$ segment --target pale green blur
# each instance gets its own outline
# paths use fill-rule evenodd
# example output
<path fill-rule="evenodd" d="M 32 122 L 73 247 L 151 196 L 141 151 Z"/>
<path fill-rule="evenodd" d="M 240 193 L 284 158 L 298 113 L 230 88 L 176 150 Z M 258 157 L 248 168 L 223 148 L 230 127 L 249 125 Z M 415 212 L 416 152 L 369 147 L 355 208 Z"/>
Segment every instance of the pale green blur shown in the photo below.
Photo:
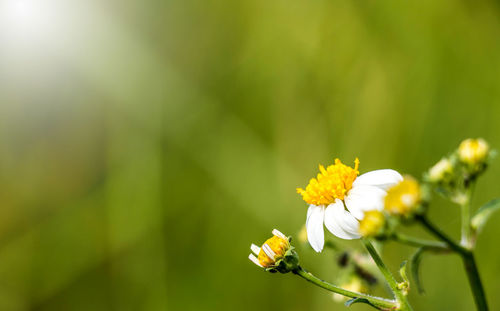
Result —
<path fill-rule="evenodd" d="M 2 24 L 0 35 L 0 309 L 8 311 L 41 310 L 272 310 L 349 310 L 334 301 L 330 294 L 292 275 L 263 273 L 247 259 L 250 243 L 262 244 L 274 228 L 295 237 L 305 221 L 306 205 L 295 191 L 317 173 L 319 164 L 330 164 L 336 156 L 349 165 L 359 156 L 361 172 L 387 167 L 418 177 L 467 137 L 484 137 L 493 148 L 500 148 L 500 4 L 494 1 L 367 1 L 351 0 L 287 1 L 279 0 L 76 1 L 48 0 L 44 23 L 27 29 Z M 473 300 L 458 256 L 424 257 L 421 276 L 427 293 L 421 297 L 412 289 L 410 299 L 416 310 L 473 310 Z M 498 243 L 500 215 L 494 216 L 478 241 L 477 258 L 491 310 L 500 310 L 500 249 Z M 318 255 L 304 245 L 297 245 L 304 267 L 323 278 L 335 282 L 335 263 L 330 250 Z M 439 199 L 430 209 L 430 218 L 458 239 L 460 220 L 458 208 Z M 474 202 L 476 207 L 500 194 L 500 160 L 495 161 L 478 185 Z M 387 263 L 394 272 L 414 249 L 391 243 L 386 250 Z M 365 305 L 355 305 L 350 310 L 371 310 Z M 421 230 L 412 227 L 409 232 L 425 237 Z M 349 241 L 345 245 L 359 248 L 359 241 Z"/>

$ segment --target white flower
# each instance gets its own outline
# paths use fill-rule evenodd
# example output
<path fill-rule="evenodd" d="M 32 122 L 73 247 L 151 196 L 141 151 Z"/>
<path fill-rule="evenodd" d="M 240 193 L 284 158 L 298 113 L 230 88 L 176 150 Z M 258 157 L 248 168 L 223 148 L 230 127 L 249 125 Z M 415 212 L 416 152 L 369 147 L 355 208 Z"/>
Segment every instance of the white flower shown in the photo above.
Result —
<path fill-rule="evenodd" d="M 318 252 L 322 251 L 324 244 L 324 224 L 328 230 L 336 236 L 343 239 L 355 239 L 360 238 L 359 227 L 359 221 L 362 220 L 366 211 L 384 209 L 384 199 L 387 189 L 402 181 L 403 177 L 396 171 L 389 169 L 376 170 L 364 174 L 358 177 L 359 160 L 356 158 L 354 169 L 343 164 L 337 158 L 334 165 L 330 165 L 326 169 L 320 165 L 320 172 L 316 178 L 312 178 L 305 190 L 298 187 L 297 191 L 309 205 L 307 213 L 306 225 L 308 240 L 312 248 Z"/>

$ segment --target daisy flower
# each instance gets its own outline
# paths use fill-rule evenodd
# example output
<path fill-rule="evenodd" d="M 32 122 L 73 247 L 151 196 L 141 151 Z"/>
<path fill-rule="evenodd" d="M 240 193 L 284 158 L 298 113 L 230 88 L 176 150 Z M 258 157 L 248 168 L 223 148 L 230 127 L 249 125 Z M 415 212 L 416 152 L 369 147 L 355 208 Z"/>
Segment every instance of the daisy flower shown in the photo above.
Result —
<path fill-rule="evenodd" d="M 359 230 L 359 223 L 364 217 L 365 212 L 373 210 L 384 210 L 384 199 L 388 189 L 404 179 L 397 171 L 389 169 L 376 170 L 358 176 L 359 161 L 356 157 L 354 168 L 342 164 L 339 159 L 335 159 L 335 164 L 327 167 L 319 166 L 320 172 L 316 178 L 312 178 L 305 189 L 297 188 L 297 192 L 302 195 L 303 200 L 309 204 L 306 221 L 306 228 L 309 243 L 315 251 L 321 252 L 324 245 L 324 224 L 329 231 L 336 236 L 343 239 L 356 239 L 361 237 Z"/>

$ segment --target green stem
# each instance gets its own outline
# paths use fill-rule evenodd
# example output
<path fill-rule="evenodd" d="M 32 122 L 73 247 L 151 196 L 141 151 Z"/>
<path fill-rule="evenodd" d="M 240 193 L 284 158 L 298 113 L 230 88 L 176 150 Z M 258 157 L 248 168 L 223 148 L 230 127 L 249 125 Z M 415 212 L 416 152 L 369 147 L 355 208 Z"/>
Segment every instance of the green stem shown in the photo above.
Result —
<path fill-rule="evenodd" d="M 425 215 L 418 215 L 417 217 L 416 215 L 416 220 L 420 222 L 426 229 L 438 238 L 443 241 L 454 251 L 460 254 L 469 251 L 460 245 L 458 244 L 449 237 L 432 223 L 430 221 Z"/>
<path fill-rule="evenodd" d="M 391 238 L 395 241 L 411 246 L 418 247 L 426 247 L 427 249 L 444 251 L 449 250 L 449 248 L 447 244 L 443 242 L 436 241 L 432 241 L 421 239 L 414 237 L 398 233 L 393 233 L 390 238 Z"/>
<path fill-rule="evenodd" d="M 409 311 L 413 310 L 409 304 L 406 296 L 401 290 L 398 286 L 397 282 L 391 273 L 385 265 L 382 259 L 374 247 L 369 240 L 363 238 L 363 242 L 365 247 L 375 262 L 377 266 L 383 275 L 394 294 L 398 303 L 398 307 L 397 310 L 402 310 Z"/>
<path fill-rule="evenodd" d="M 472 230 L 470 222 L 471 218 L 471 211 L 472 195 L 474 188 L 474 181 L 469 186 L 465 191 L 465 199 L 461 202 L 460 202 L 462 218 L 461 229 L 461 245 L 468 249 L 472 249 Z"/>
<path fill-rule="evenodd" d="M 297 274 L 306 280 L 318 286 L 327 290 L 347 297 L 354 298 L 359 298 L 366 299 L 369 303 L 377 308 L 384 310 L 392 310 L 396 308 L 396 301 L 382 298 L 361 293 L 350 291 L 334 285 L 325 281 L 320 279 L 304 269 L 299 266 L 293 273 Z"/>
<path fill-rule="evenodd" d="M 417 220 L 424 225 L 424 227 L 437 237 L 447 243 L 452 250 L 459 254 L 462 258 L 470 285 L 472 290 L 476 306 L 478 311 L 488 311 L 488 307 L 484 290 L 475 261 L 472 251 L 460 245 L 455 242 L 433 224 L 424 216 L 422 215 L 417 216 Z"/>
<path fill-rule="evenodd" d="M 472 290 L 477 309 L 477 310 L 482 311 L 488 311 L 488 307 L 483 286 L 481 281 L 473 253 L 469 252 L 468 254 L 462 256 L 463 261 L 467 274 L 468 279 Z"/>

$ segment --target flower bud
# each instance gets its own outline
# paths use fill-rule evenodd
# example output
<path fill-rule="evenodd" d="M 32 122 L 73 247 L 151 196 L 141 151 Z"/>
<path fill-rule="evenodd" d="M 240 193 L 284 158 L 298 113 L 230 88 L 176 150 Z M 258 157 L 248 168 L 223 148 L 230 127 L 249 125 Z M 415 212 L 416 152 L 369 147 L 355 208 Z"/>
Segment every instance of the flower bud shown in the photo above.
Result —
<path fill-rule="evenodd" d="M 475 165 L 484 163 L 487 159 L 490 149 L 488 144 L 482 137 L 477 139 L 467 139 L 463 141 L 460 145 L 458 149 L 458 155 L 460 160 L 464 163 L 471 165 Z"/>
<path fill-rule="evenodd" d="M 393 215 L 395 215 L 407 217 L 412 215 L 419 208 L 422 198 L 422 193 L 418 182 L 413 178 L 409 176 L 405 176 L 403 180 L 399 183 L 388 190 L 385 199 L 385 205 L 384 207 L 386 211 Z"/>
<path fill-rule="evenodd" d="M 291 238 L 287 237 L 275 228 L 272 232 L 274 236 L 270 238 L 260 247 L 254 244 L 251 245 L 251 249 L 253 253 L 249 255 L 249 259 L 258 266 L 263 268 L 267 271 L 272 272 L 278 271 L 282 273 L 293 271 L 298 268 L 298 256 L 294 249 L 294 247 L 290 245 Z"/>
<path fill-rule="evenodd" d="M 376 210 L 372 210 L 364 213 L 364 217 L 359 224 L 359 232 L 361 236 L 366 237 L 373 237 L 378 235 L 382 233 L 385 223 L 385 217 L 383 212 Z"/>
<path fill-rule="evenodd" d="M 443 158 L 438 162 L 429 170 L 428 175 L 428 179 L 430 182 L 437 183 L 442 182 L 448 179 L 453 173 L 453 165 L 451 161 L 447 158 Z"/>

